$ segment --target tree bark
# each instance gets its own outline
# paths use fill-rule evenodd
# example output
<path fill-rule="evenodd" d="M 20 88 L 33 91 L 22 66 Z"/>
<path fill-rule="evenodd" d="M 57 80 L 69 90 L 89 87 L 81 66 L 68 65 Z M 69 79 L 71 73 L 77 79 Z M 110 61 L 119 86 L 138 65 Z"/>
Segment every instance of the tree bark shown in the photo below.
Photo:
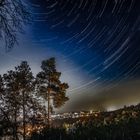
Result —
<path fill-rule="evenodd" d="M 48 126 L 50 129 L 50 89 L 48 89 Z"/>
<path fill-rule="evenodd" d="M 13 138 L 14 140 L 18 140 L 17 131 L 17 110 L 15 110 L 14 117 L 15 117 L 14 120 L 14 124 L 13 129 L 14 127 L 13 132 Z"/>
<path fill-rule="evenodd" d="M 23 140 L 27 139 L 26 138 L 26 133 L 25 126 L 26 128 L 25 115 L 25 92 L 23 90 L 22 94 L 23 98 Z"/>
<path fill-rule="evenodd" d="M 50 75 L 49 73 L 48 86 L 48 126 L 50 129 L 50 86 L 51 82 L 50 79 Z"/>

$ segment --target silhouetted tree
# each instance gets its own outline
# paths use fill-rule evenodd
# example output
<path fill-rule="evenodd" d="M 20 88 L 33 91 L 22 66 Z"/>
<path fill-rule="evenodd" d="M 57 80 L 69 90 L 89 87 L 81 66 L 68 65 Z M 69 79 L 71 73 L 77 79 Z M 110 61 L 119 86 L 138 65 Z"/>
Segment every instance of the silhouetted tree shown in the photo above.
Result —
<path fill-rule="evenodd" d="M 8 100 L 9 95 L 6 89 L 5 80 L 1 75 L 0 77 L 0 104 L 1 102 L 0 111 L 0 126 L 1 136 L 5 136 L 10 135 L 11 137 L 12 133 L 16 132 L 14 131 L 14 127 L 15 128 L 12 120 L 13 116 L 13 108 L 11 108 L 11 106 Z"/>
<path fill-rule="evenodd" d="M 8 49 L 8 50 L 13 47 L 16 42 L 17 44 L 17 33 L 22 31 L 23 24 L 28 23 L 30 18 L 30 15 L 28 11 L 27 6 L 23 1 L 24 0 L 0 0 L 0 38 L 4 39 L 6 45 L 6 49 Z"/>
<path fill-rule="evenodd" d="M 20 116 L 20 112 L 21 104 L 20 100 L 21 98 L 20 91 L 20 87 L 18 81 L 17 75 L 15 71 L 11 70 L 9 71 L 5 74 L 4 74 L 3 78 L 4 76 L 4 80 L 5 90 L 6 94 L 5 103 L 8 107 L 9 108 L 10 116 L 13 128 L 13 139 L 16 140 L 18 139 L 17 130 L 17 129 L 19 126 L 19 124 L 17 120 L 18 116 Z"/>
<path fill-rule="evenodd" d="M 7 73 L 3 75 L 3 77 L 0 76 L 0 100 L 3 105 L 0 106 L 0 113 L 1 117 L 0 122 L 1 122 L 0 126 L 5 126 L 7 133 L 8 135 L 8 131 L 6 129 L 10 129 L 10 135 L 12 139 L 17 140 L 18 138 L 18 133 L 23 134 L 23 139 L 25 140 L 27 133 L 27 128 L 28 124 L 32 125 L 33 123 L 38 124 L 44 125 L 42 119 L 37 119 L 39 115 L 42 117 L 44 112 L 44 109 L 41 103 L 40 104 L 40 99 L 36 97 L 35 92 L 35 80 L 33 76 L 32 72 L 29 66 L 26 61 L 23 61 L 22 63 L 13 70 L 8 71 Z M 0 128 L 1 132 L 5 129 Z M 20 130 L 24 129 L 23 130 L 23 131 Z"/>
<path fill-rule="evenodd" d="M 62 83 L 60 80 L 61 73 L 59 72 L 57 72 L 56 67 L 55 58 L 50 58 L 50 59 L 42 61 L 42 66 L 41 64 L 42 71 L 37 74 L 37 80 L 39 88 L 39 94 L 47 101 L 48 105 L 47 104 L 48 110 L 47 116 L 48 122 L 49 127 L 50 125 L 50 118 L 51 108 L 53 107 L 57 108 L 63 105 L 68 99 L 68 97 L 66 97 L 66 89 L 68 88 L 68 84 L 66 83 Z"/>
<path fill-rule="evenodd" d="M 33 75 L 29 66 L 27 62 L 25 61 L 23 61 L 19 66 L 15 67 L 15 69 L 18 85 L 20 90 L 19 90 L 21 95 L 21 99 L 20 99 L 22 104 L 22 108 L 23 122 L 23 140 L 25 140 L 26 136 L 26 119 L 28 116 L 28 111 L 27 109 L 29 105 L 31 100 L 30 100 L 32 97 L 32 93 L 34 89 L 34 84 L 33 86 L 34 79 Z"/>

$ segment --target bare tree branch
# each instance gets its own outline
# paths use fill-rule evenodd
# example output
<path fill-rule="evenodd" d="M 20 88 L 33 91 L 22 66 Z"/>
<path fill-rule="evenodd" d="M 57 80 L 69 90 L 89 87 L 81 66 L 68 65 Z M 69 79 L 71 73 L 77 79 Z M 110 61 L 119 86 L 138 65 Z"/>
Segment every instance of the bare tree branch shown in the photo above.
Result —
<path fill-rule="evenodd" d="M 6 48 L 6 50 L 7 50 L 11 49 L 14 45 L 18 43 L 17 38 L 17 36 L 18 32 L 22 32 L 24 24 L 25 24 L 29 23 L 30 17 L 30 13 L 28 11 L 27 7 L 23 1 L 21 0 L 0 0 L 0 39 L 4 40 Z"/>

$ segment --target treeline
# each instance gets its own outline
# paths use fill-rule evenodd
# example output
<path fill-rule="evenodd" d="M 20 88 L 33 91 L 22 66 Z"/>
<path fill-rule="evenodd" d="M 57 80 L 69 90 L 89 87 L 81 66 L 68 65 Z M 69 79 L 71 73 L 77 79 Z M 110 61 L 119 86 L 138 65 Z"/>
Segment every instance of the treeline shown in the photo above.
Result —
<path fill-rule="evenodd" d="M 129 120 L 129 122 L 123 122 L 119 124 L 110 124 L 106 126 L 105 125 L 103 126 L 98 127 L 96 126 L 92 123 L 87 123 L 84 125 L 78 124 L 75 130 L 70 132 L 69 133 L 64 130 L 66 129 L 60 129 L 56 128 L 48 129 L 45 130 L 40 133 L 34 133 L 32 136 L 31 140 L 48 140 L 46 139 L 53 140 L 139 140 L 140 138 L 140 118 L 139 120 L 135 120 L 131 119 L 133 120 Z"/>
<path fill-rule="evenodd" d="M 26 61 L 22 61 L 20 65 L 15 67 L 14 70 L 11 70 L 6 73 L 2 75 L 0 75 L 0 106 L 0 134 L 1 138 L 0 139 L 3 137 L 8 137 L 12 140 L 16 140 L 21 139 L 21 137 L 25 140 L 28 136 L 29 133 L 35 131 L 39 131 L 39 129 L 50 125 L 50 115 L 53 110 L 53 108 L 57 108 L 62 106 L 68 99 L 68 97 L 66 97 L 66 89 L 68 88 L 68 84 L 66 83 L 62 83 L 60 80 L 61 73 L 56 70 L 56 65 L 55 58 L 50 58 L 50 59 L 42 61 L 41 68 L 42 70 L 35 77 L 33 74 L 29 65 Z M 47 100 L 47 104 L 46 106 L 46 102 Z"/>
<path fill-rule="evenodd" d="M 47 140 L 45 139 L 54 140 L 140 140 L 140 104 L 139 104 L 136 106 L 125 107 L 122 109 L 120 109 L 116 111 L 108 112 L 102 112 L 98 115 L 100 116 L 93 117 L 89 117 L 83 120 L 80 120 L 70 125 L 69 129 L 59 128 L 44 129 L 42 132 L 38 133 L 34 133 L 31 138 L 31 140 Z"/>

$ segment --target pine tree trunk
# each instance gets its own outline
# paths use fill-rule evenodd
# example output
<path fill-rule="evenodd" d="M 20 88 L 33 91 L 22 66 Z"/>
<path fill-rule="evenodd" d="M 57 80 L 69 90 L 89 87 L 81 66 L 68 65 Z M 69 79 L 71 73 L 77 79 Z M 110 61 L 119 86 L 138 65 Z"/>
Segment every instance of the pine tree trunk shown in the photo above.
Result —
<path fill-rule="evenodd" d="M 14 109 L 14 118 L 13 131 L 13 140 L 18 140 L 17 131 L 17 111 L 15 107 Z"/>
<path fill-rule="evenodd" d="M 45 110 L 44 114 L 45 112 L 45 124 L 49 123 L 48 122 L 48 117 L 46 109 Z M 46 104 L 45 106 L 46 102 L 47 101 L 44 101 L 44 105 L 46 108 Z"/>
<path fill-rule="evenodd" d="M 15 110 L 15 118 L 14 122 L 15 122 L 14 130 L 14 134 L 15 140 L 18 140 L 17 131 L 17 110 Z"/>
<path fill-rule="evenodd" d="M 49 77 L 48 90 L 48 126 L 50 129 L 50 75 L 49 73 Z"/>
<path fill-rule="evenodd" d="M 22 94 L 23 96 L 23 140 L 27 139 L 26 138 L 26 133 L 25 126 L 26 128 L 25 124 L 26 126 L 25 119 L 25 95 L 24 90 Z"/>
<path fill-rule="evenodd" d="M 48 91 L 48 126 L 50 129 L 50 88 Z"/>

